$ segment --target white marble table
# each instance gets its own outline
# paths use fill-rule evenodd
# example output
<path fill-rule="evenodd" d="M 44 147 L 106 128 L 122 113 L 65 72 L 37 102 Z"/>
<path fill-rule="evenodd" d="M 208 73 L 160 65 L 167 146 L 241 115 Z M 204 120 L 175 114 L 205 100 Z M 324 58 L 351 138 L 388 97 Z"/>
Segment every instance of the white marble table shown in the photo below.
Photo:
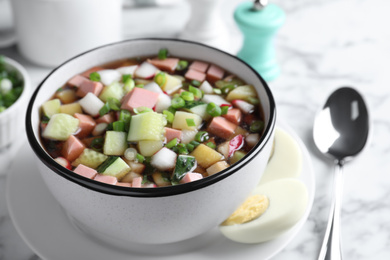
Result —
<path fill-rule="evenodd" d="M 286 23 L 280 31 L 275 42 L 278 58 L 282 72 L 280 77 L 269 84 L 273 91 L 277 103 L 278 115 L 292 127 L 304 142 L 311 154 L 316 176 L 316 194 L 313 208 L 308 220 L 296 238 L 280 253 L 273 259 L 287 259 L 291 260 L 316 259 L 321 244 L 328 215 L 333 168 L 331 162 L 322 158 L 315 149 L 311 136 L 312 124 L 316 110 L 332 90 L 340 86 L 354 86 L 365 96 L 370 108 L 373 126 L 371 142 L 365 151 L 354 161 L 346 165 L 342 217 L 342 240 L 345 259 L 390 259 L 390 200 L 388 199 L 390 187 L 390 115 L 390 87 L 386 76 L 390 59 L 390 31 L 387 27 L 390 22 L 389 10 L 390 2 L 383 0 L 299 0 L 293 1 L 275 0 L 287 13 Z M 125 19 L 127 38 L 143 36 L 173 37 L 180 31 L 189 15 L 189 7 L 184 3 L 174 7 L 154 8 L 145 8 L 137 10 L 126 10 Z M 0 260 L 28 260 L 39 259 L 20 238 L 12 224 L 5 201 L 6 176 L 0 178 Z M 26 67 L 32 79 L 33 86 L 37 85 L 51 69 L 34 66 L 19 55 L 15 47 L 0 49 L 0 53 L 19 61 Z M 226 0 L 223 12 L 236 49 L 239 48 L 241 37 L 231 17 L 238 0 Z M 136 26 L 142 24 L 142 30 Z"/>

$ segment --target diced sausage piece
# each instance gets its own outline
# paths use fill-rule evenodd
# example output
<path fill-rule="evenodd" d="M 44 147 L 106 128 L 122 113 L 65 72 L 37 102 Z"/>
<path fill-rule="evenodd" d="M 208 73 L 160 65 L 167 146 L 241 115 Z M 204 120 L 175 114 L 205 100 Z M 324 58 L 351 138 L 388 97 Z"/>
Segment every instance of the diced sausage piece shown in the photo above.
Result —
<path fill-rule="evenodd" d="M 82 164 L 79 164 L 74 170 L 74 172 L 80 175 L 90 179 L 94 179 L 96 177 L 97 173 L 97 171 L 96 170 L 86 166 Z"/>
<path fill-rule="evenodd" d="M 182 137 L 182 131 L 176 129 L 165 127 L 165 136 L 167 140 L 167 142 L 168 142 L 174 139 L 174 138 L 178 138 L 180 141 Z"/>
<path fill-rule="evenodd" d="M 242 117 L 242 113 L 240 109 L 234 108 L 233 109 L 229 109 L 226 115 L 224 115 L 222 116 L 231 122 L 237 125 L 240 123 Z"/>
<path fill-rule="evenodd" d="M 81 75 L 89 79 L 91 73 L 95 72 L 106 69 L 102 67 L 94 67 L 82 73 Z"/>
<path fill-rule="evenodd" d="M 96 122 L 97 124 L 104 123 L 109 124 L 115 121 L 114 115 L 111 113 L 107 113 L 109 114 L 106 114 L 102 116 L 97 119 L 96 118 Z"/>
<path fill-rule="evenodd" d="M 205 80 L 206 76 L 206 74 L 202 72 L 197 71 L 197 70 L 190 69 L 186 72 L 185 77 L 189 80 L 196 80 L 200 82 L 203 82 Z"/>
<path fill-rule="evenodd" d="M 140 177 L 137 177 L 133 179 L 132 183 L 132 187 L 135 187 L 140 188 L 142 185 L 142 179 L 144 178 Z"/>
<path fill-rule="evenodd" d="M 211 81 L 212 82 L 216 82 L 214 81 L 221 80 L 223 78 L 224 74 L 224 70 L 217 66 L 213 65 L 211 65 L 208 70 L 207 73 L 207 80 Z"/>
<path fill-rule="evenodd" d="M 167 58 L 163 60 L 157 59 L 148 59 L 147 61 L 158 68 L 162 70 L 166 70 L 172 73 L 174 72 L 176 68 L 179 61 L 179 59 L 177 58 Z"/>
<path fill-rule="evenodd" d="M 186 183 L 198 180 L 203 178 L 203 175 L 199 173 L 191 172 L 187 173 L 180 181 L 181 184 Z"/>
<path fill-rule="evenodd" d="M 212 175 L 221 171 L 229 167 L 229 164 L 225 161 L 220 161 L 212 165 L 206 169 L 208 176 Z"/>
<path fill-rule="evenodd" d="M 134 108 L 140 107 L 145 106 L 143 107 L 153 108 L 156 104 L 158 100 L 159 96 L 159 94 L 151 91 L 140 88 L 135 88 L 125 96 L 122 103 L 121 108 L 122 109 L 126 109 L 132 112 Z"/>
<path fill-rule="evenodd" d="M 196 61 L 192 62 L 192 63 L 189 68 L 190 69 L 205 73 L 209 65 L 210 64 L 200 61 Z"/>
<path fill-rule="evenodd" d="M 102 90 L 103 89 L 103 85 L 101 82 L 97 82 L 89 80 L 86 80 L 80 85 L 76 93 L 77 96 L 82 97 L 86 96 L 86 95 L 90 92 L 96 96 L 98 96 Z"/>
<path fill-rule="evenodd" d="M 116 185 L 119 186 L 127 187 L 131 187 L 131 183 L 121 182 L 117 182 Z"/>
<path fill-rule="evenodd" d="M 76 137 L 72 135 L 70 135 L 70 136 L 65 142 L 62 149 L 62 154 L 64 158 L 71 162 L 78 158 L 85 148 L 85 145 Z"/>
<path fill-rule="evenodd" d="M 67 84 L 73 87 L 79 87 L 84 81 L 88 81 L 88 79 L 87 78 L 80 75 L 77 75 L 75 76 L 68 81 Z"/>
<path fill-rule="evenodd" d="M 214 117 L 209 126 L 207 130 L 211 133 L 217 136 L 222 138 L 227 139 L 233 134 L 237 126 L 237 125 L 233 123 L 222 117 Z"/>
<path fill-rule="evenodd" d="M 94 180 L 105 183 L 109 184 L 116 185 L 117 183 L 118 182 L 116 177 L 107 175 L 97 174 L 94 179 Z"/>
<path fill-rule="evenodd" d="M 82 138 L 83 138 L 91 134 L 96 125 L 96 123 L 91 116 L 83 114 L 75 113 L 74 116 L 75 118 L 79 119 L 79 126 L 80 130 L 77 134 L 77 137 Z"/>

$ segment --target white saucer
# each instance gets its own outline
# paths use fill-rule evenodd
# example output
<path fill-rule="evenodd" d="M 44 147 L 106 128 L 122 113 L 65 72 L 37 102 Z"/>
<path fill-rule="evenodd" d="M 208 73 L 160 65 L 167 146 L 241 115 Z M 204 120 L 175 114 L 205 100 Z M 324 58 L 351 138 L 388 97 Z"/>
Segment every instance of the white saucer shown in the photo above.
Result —
<path fill-rule="evenodd" d="M 303 155 L 303 169 L 300 178 L 308 188 L 309 202 L 303 218 L 288 232 L 274 240 L 260 244 L 242 244 L 233 242 L 224 237 L 216 228 L 198 237 L 177 243 L 162 245 L 154 245 L 142 246 L 128 245 L 131 250 L 138 248 L 137 252 L 119 249 L 96 240 L 76 227 L 66 215 L 49 191 L 43 182 L 34 161 L 37 160 L 26 140 L 17 154 L 17 158 L 11 167 L 7 185 L 7 201 L 10 214 L 14 224 L 19 233 L 26 243 L 43 259 L 67 260 L 72 259 L 92 260 L 101 259 L 123 260 L 134 259 L 167 259 L 171 260 L 200 259 L 268 259 L 280 252 L 296 235 L 305 223 L 313 205 L 315 186 L 314 174 L 309 153 L 304 145 L 290 127 L 280 121 L 277 125 L 293 136 L 299 144 Z"/>

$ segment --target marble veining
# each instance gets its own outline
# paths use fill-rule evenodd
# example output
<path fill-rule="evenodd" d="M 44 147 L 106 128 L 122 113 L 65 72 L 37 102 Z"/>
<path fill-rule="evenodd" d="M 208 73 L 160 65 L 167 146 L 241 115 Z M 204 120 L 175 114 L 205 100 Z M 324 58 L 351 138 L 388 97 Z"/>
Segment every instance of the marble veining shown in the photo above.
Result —
<path fill-rule="evenodd" d="M 345 165 L 344 171 L 345 177 L 342 216 L 342 234 L 343 252 L 345 259 L 361 260 L 366 259 L 390 259 L 390 171 L 390 116 L 390 88 L 388 74 L 390 55 L 390 29 L 388 31 L 390 3 L 384 0 L 301 0 L 293 1 L 275 0 L 274 2 L 286 11 L 286 22 L 279 32 L 275 40 L 277 56 L 281 70 L 281 76 L 269 84 L 273 91 L 278 107 L 278 117 L 286 122 L 296 131 L 307 147 L 311 156 L 316 176 L 316 194 L 313 208 L 308 220 L 297 236 L 283 251 L 273 258 L 277 260 L 287 259 L 291 260 L 316 259 L 322 242 L 330 207 L 333 167 L 332 162 L 322 157 L 315 148 L 311 136 L 312 125 L 315 114 L 330 92 L 340 86 L 354 86 L 363 94 L 370 108 L 372 124 L 371 139 L 369 145 L 357 159 Z M 189 7 L 184 3 L 173 7 L 132 9 L 125 9 L 125 34 L 127 38 L 143 36 L 166 36 L 175 37 L 184 26 L 190 13 Z M 12 224 L 6 205 L 5 198 L 6 176 L 0 176 L 0 260 L 35 260 L 39 259 L 20 238 Z M 32 79 L 32 85 L 36 86 L 51 70 L 33 65 L 20 56 L 15 47 L 0 49 L 0 53 L 19 61 L 26 67 Z M 235 51 L 239 49 L 242 38 L 231 16 L 234 9 L 240 0 L 226 0 L 223 16 L 232 36 Z M 136 24 L 144 24 L 143 28 L 136 28 Z M 155 24 L 156 18 L 161 22 Z"/>

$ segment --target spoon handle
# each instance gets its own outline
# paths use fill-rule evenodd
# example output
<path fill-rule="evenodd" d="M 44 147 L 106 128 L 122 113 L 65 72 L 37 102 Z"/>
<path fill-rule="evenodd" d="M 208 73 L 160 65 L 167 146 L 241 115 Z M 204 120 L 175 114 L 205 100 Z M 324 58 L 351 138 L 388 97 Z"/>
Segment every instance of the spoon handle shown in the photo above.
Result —
<path fill-rule="evenodd" d="M 339 161 L 335 168 L 333 197 L 325 235 L 319 256 L 318 260 L 341 260 L 342 258 L 340 239 L 340 217 L 342 197 L 343 179 L 342 172 L 343 174 L 343 162 Z"/>

